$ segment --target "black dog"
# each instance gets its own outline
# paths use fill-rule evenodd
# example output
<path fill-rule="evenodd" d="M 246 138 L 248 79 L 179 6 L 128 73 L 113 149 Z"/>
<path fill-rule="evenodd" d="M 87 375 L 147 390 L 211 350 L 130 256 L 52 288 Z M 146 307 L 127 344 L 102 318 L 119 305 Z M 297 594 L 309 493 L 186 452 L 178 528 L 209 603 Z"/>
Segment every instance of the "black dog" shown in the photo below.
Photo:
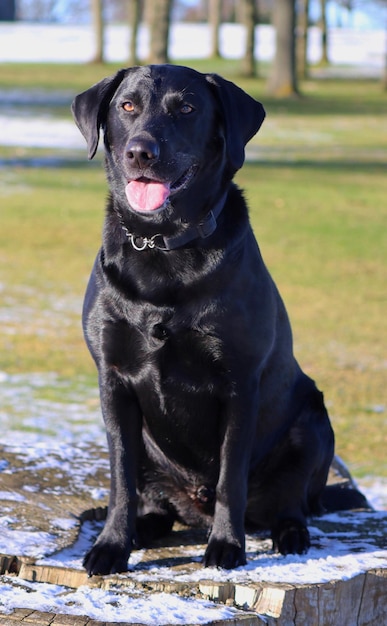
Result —
<path fill-rule="evenodd" d="M 248 219 L 246 203 L 231 178 L 244 162 L 244 146 L 264 122 L 264 107 L 233 84 L 216 75 L 205 75 L 187 68 L 163 65 L 122 70 L 74 98 L 73 114 L 93 157 L 97 149 L 100 127 L 104 130 L 107 175 L 110 191 L 102 245 L 91 276 L 85 299 L 83 323 L 87 344 L 98 367 L 101 402 L 108 438 L 111 466 L 111 492 L 106 525 L 84 562 L 89 575 L 124 571 L 133 546 L 144 545 L 170 531 L 175 519 L 210 529 L 204 564 L 234 568 L 245 563 L 244 526 L 271 528 L 274 547 L 282 553 L 304 553 L 310 545 L 305 516 L 318 512 L 334 448 L 334 437 L 320 391 L 301 370 L 293 355 L 291 330 L 284 305 L 262 259 Z"/>

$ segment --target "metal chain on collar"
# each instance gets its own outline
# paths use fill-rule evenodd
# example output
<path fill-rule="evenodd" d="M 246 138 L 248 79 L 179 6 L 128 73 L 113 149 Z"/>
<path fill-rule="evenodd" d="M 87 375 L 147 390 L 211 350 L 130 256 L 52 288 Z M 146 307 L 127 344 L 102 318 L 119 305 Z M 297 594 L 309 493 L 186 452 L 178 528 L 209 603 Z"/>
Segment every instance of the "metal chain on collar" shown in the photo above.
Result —
<path fill-rule="evenodd" d="M 136 251 L 143 251 L 148 248 L 148 249 L 152 249 L 156 248 L 162 250 L 167 250 L 168 248 L 164 245 L 160 245 L 156 243 L 157 238 L 161 238 L 162 242 L 165 243 L 162 234 L 156 234 L 149 238 L 147 237 L 137 236 L 130 232 L 125 225 L 121 222 L 121 227 L 125 234 L 128 240 Z"/>

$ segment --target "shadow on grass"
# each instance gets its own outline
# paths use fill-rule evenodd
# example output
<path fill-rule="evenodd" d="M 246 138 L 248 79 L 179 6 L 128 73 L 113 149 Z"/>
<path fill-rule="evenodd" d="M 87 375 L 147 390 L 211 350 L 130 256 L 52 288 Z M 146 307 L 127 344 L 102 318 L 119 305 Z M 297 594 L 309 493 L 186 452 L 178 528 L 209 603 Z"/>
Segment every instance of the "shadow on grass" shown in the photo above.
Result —
<path fill-rule="evenodd" d="M 302 170 L 307 169 L 331 171 L 366 172 L 373 174 L 385 173 L 386 167 L 385 162 L 374 160 L 362 160 L 330 159 L 322 160 L 299 158 L 280 159 L 273 157 L 266 158 L 262 153 L 261 158 L 251 157 L 247 156 L 246 160 L 245 167 L 259 167 Z M 102 157 L 89 161 L 83 158 L 52 156 L 33 156 L 31 157 L 20 157 L 0 158 L 0 169 L 5 168 L 13 168 L 17 167 L 31 169 L 37 168 L 58 169 L 80 169 L 82 170 L 91 169 L 101 170 L 103 163 Z"/>
<path fill-rule="evenodd" d="M 286 169 L 305 170 L 317 170 L 349 172 L 353 173 L 357 171 L 363 173 L 367 172 L 378 175 L 386 172 L 386 167 L 385 163 L 378 161 L 345 160 L 343 159 L 330 160 L 299 159 L 295 160 L 277 159 L 261 159 L 247 159 L 246 166 Z"/>
<path fill-rule="evenodd" d="M 46 156 L 16 157 L 0 158 L 0 168 L 13 168 L 17 167 L 24 168 L 32 168 L 73 169 L 88 169 L 92 168 L 100 170 L 104 159 L 100 158 L 95 159 L 92 161 L 88 161 L 87 158 L 65 157 L 48 155 Z"/>
<path fill-rule="evenodd" d="M 369 82 L 369 86 L 372 87 L 372 93 L 367 94 L 367 84 L 362 81 L 363 93 L 358 89 L 354 89 L 352 84 L 349 94 L 344 93 L 333 95 L 331 86 L 327 86 L 326 95 L 321 92 L 317 96 L 313 95 L 301 95 L 300 97 L 283 99 L 276 99 L 256 90 L 250 91 L 251 95 L 262 102 L 265 108 L 267 114 L 285 115 L 312 116 L 328 115 L 335 116 L 378 116 L 386 118 L 386 104 L 384 99 L 380 95 L 376 95 L 374 83 Z"/>

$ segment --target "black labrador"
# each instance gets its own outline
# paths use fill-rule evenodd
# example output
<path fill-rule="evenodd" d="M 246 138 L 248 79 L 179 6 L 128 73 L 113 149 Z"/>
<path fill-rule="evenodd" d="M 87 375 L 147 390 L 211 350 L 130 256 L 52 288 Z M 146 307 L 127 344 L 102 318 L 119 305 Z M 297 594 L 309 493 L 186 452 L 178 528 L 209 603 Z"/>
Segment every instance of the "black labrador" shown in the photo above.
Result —
<path fill-rule="evenodd" d="M 245 564 L 245 526 L 271 529 L 274 548 L 284 554 L 306 552 L 310 543 L 305 516 L 321 512 L 321 500 L 334 450 L 334 437 L 322 396 L 311 379 L 303 373 L 293 355 L 291 330 L 284 304 L 264 264 L 248 218 L 247 208 L 241 192 L 231 180 L 244 161 L 244 147 L 264 122 L 264 107 L 236 86 L 215 74 L 202 74 L 188 68 L 164 65 L 124 69 L 75 97 L 72 109 L 77 125 L 87 141 L 90 160 L 97 151 L 100 127 L 104 132 L 106 170 L 110 190 L 102 244 L 92 272 L 85 299 L 83 319 L 86 341 L 98 368 L 101 404 L 107 431 L 111 468 L 111 490 L 106 525 L 83 563 L 90 575 L 125 571 L 132 547 L 143 546 L 170 531 L 175 520 L 210 530 L 204 565 L 232 568 Z"/>

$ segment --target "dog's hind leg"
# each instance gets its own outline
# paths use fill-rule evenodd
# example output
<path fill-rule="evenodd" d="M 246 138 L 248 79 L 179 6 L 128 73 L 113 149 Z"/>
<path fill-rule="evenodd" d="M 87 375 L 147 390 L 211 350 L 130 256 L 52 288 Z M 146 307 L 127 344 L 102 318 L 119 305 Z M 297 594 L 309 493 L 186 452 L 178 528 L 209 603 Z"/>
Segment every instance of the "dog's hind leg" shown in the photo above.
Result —
<path fill-rule="evenodd" d="M 246 523 L 271 529 L 274 548 L 283 554 L 306 552 L 311 544 L 307 528 L 306 517 L 310 514 L 317 514 L 323 512 L 321 500 L 334 450 L 334 436 L 324 404 L 322 395 L 314 386 L 302 394 L 302 405 L 299 404 L 300 396 L 295 401 L 299 409 L 291 427 L 286 434 L 270 453 L 264 461 L 259 464 L 250 477 Z"/>

